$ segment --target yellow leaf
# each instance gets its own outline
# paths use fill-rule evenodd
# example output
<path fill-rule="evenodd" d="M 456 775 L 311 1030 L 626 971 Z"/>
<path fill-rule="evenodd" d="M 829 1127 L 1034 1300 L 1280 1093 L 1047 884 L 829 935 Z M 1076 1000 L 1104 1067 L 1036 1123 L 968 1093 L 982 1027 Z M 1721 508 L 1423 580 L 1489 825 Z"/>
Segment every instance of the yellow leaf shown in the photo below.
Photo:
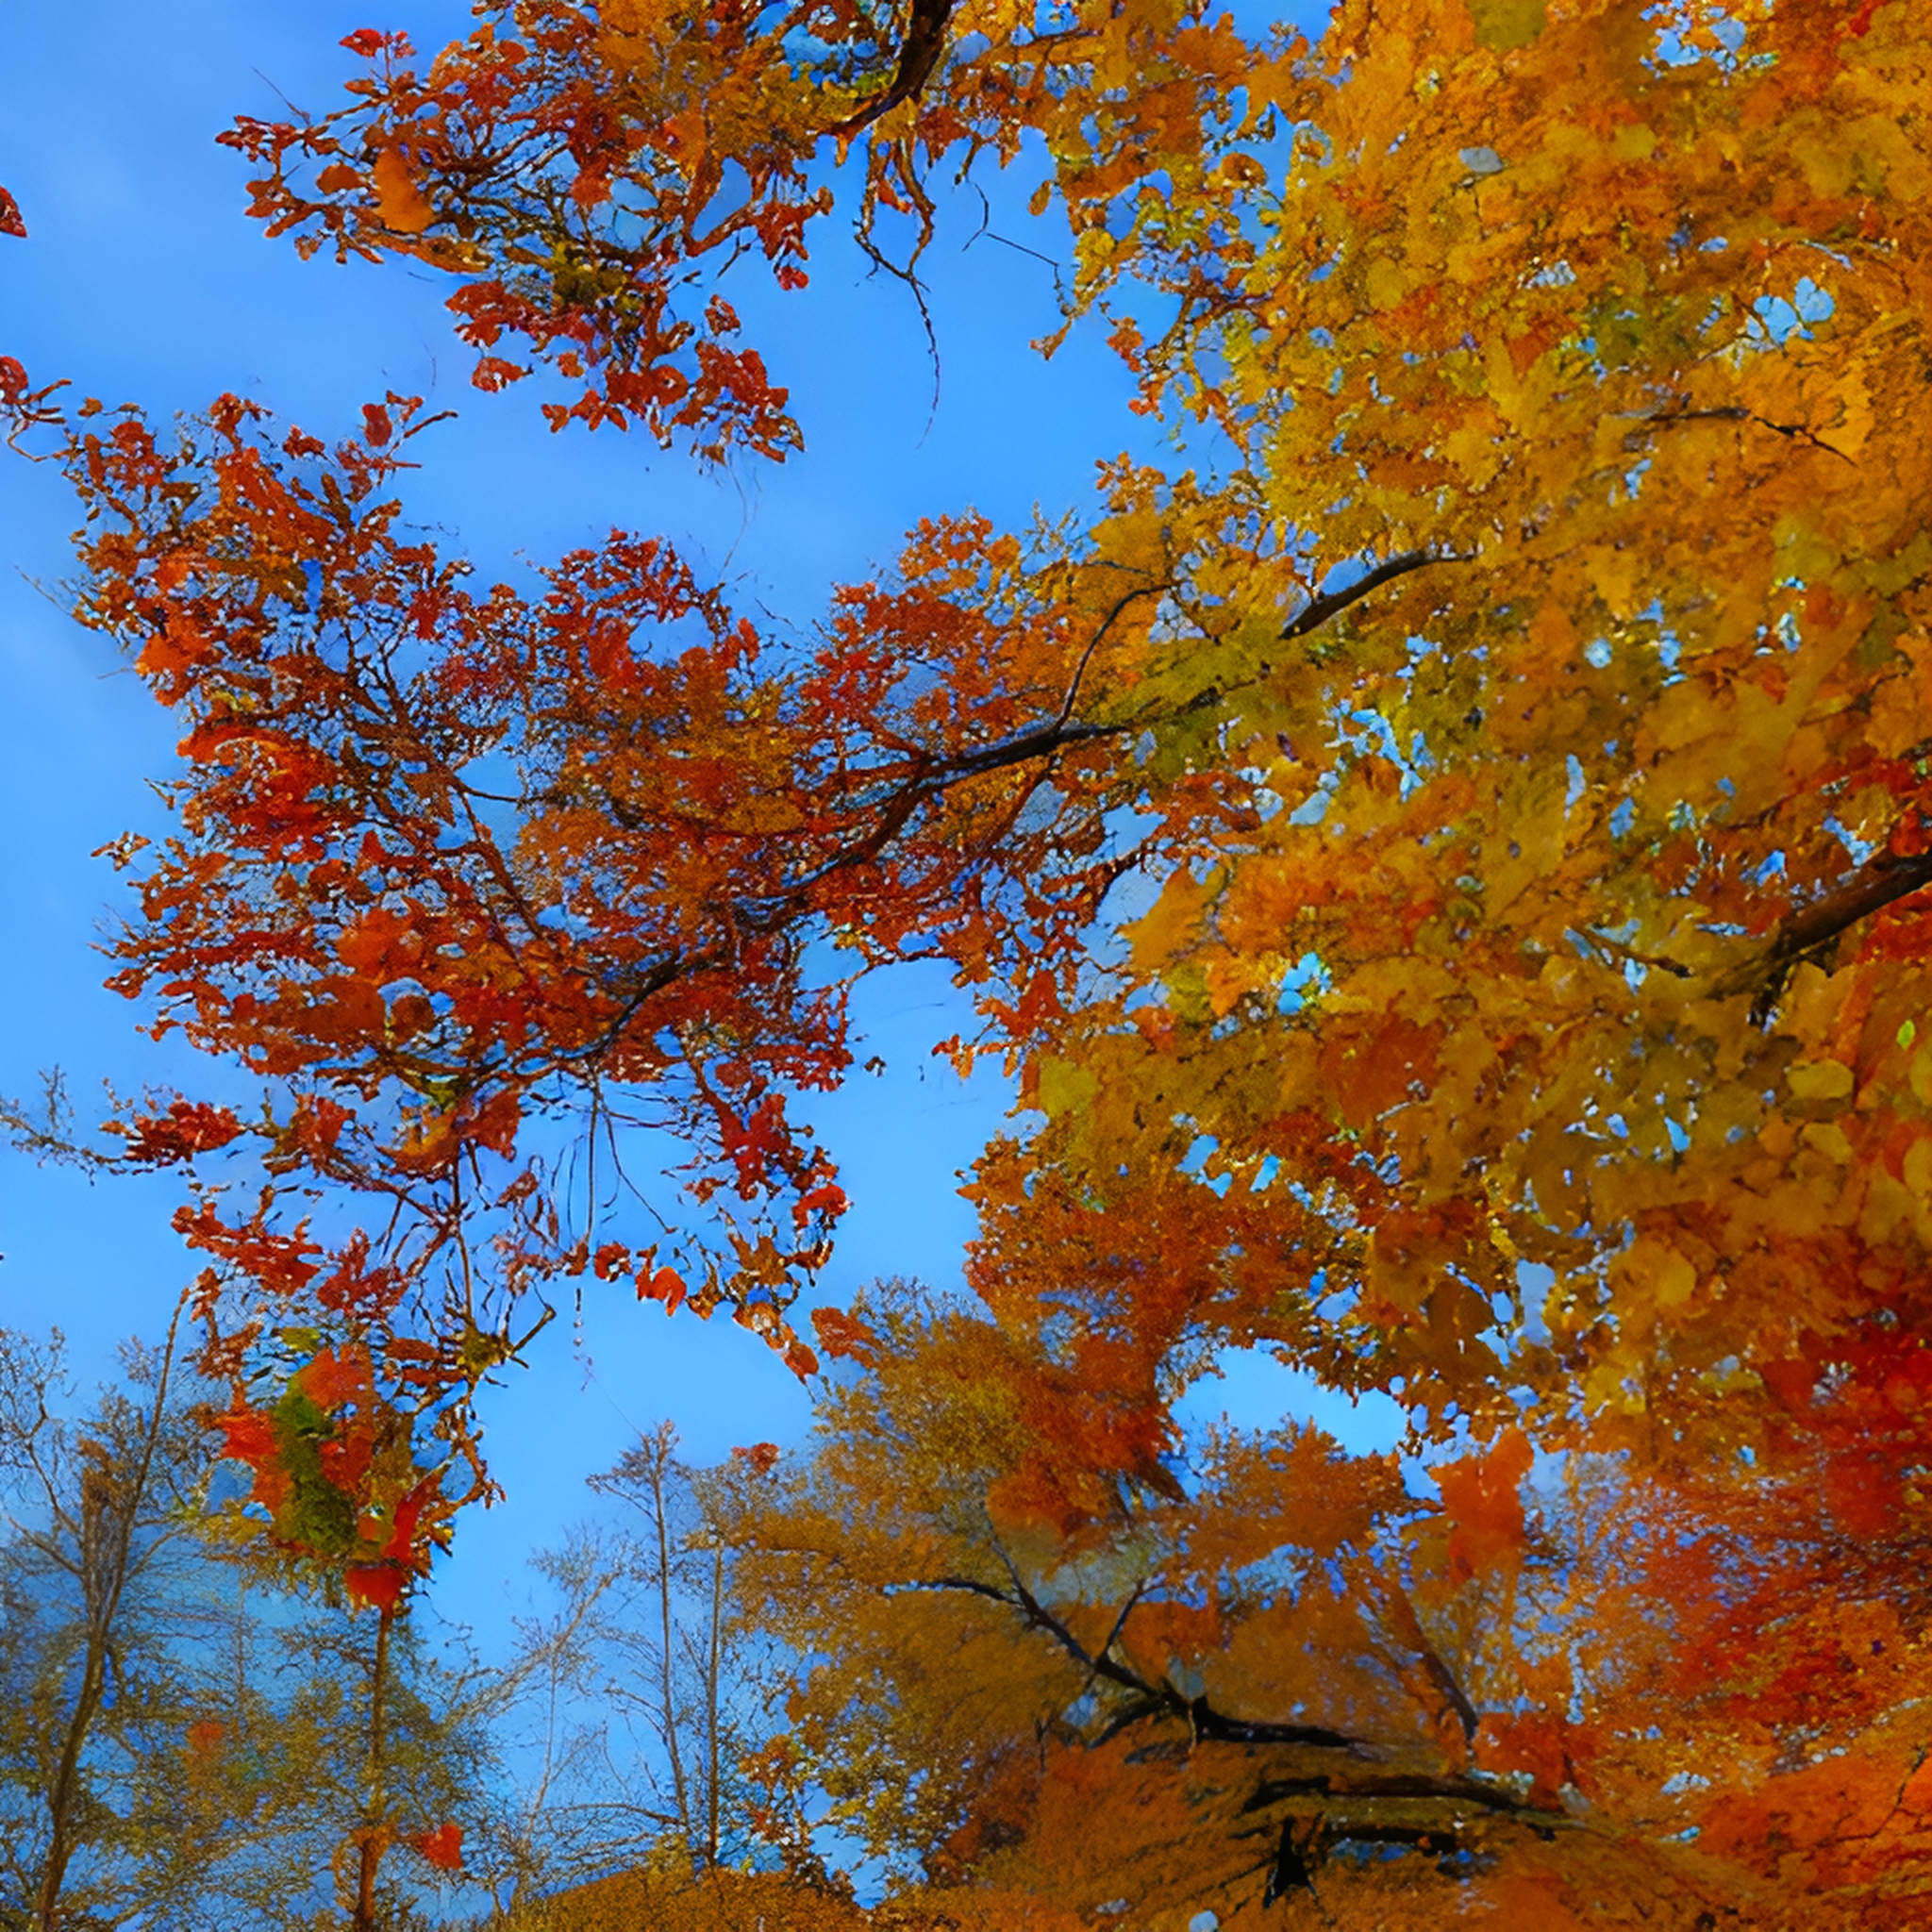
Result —
<path fill-rule="evenodd" d="M 1196 881 L 1184 870 L 1170 876 L 1157 903 L 1145 916 L 1124 929 L 1131 943 L 1134 967 L 1141 971 L 1158 970 L 1184 951 L 1196 940 L 1214 884 L 1212 880 Z"/>
<path fill-rule="evenodd" d="M 1386 257 L 1377 257 L 1369 263 L 1363 275 L 1363 288 L 1371 306 L 1378 310 L 1391 309 L 1403 302 L 1409 292 L 1409 278 L 1400 264 Z"/>
<path fill-rule="evenodd" d="M 1932 1138 L 1922 1138 L 1913 1141 L 1905 1156 L 1902 1164 L 1902 1178 L 1913 1194 L 1923 1199 L 1932 1197 Z"/>
<path fill-rule="evenodd" d="M 1852 1068 L 1836 1059 L 1820 1059 L 1794 1063 L 1787 1072 L 1787 1081 L 1794 1095 L 1801 1100 L 1834 1100 L 1848 1097 L 1854 1090 L 1855 1079 Z"/>
<path fill-rule="evenodd" d="M 1659 1308 L 1677 1307 L 1689 1300 L 1696 1286 L 1699 1274 L 1692 1261 L 1657 1239 L 1645 1237 L 1634 1242 L 1618 1260 L 1615 1271 L 1623 1287 L 1639 1300 L 1647 1299 Z"/>
<path fill-rule="evenodd" d="M 1591 547 L 1587 556 L 1586 565 L 1591 583 L 1611 613 L 1620 617 L 1630 616 L 1638 607 L 1637 584 L 1641 557 L 1635 546 L 1615 546 L 1600 544 Z"/>
<path fill-rule="evenodd" d="M 1546 23 L 1546 0 L 1468 0 L 1478 41 L 1484 45 L 1503 49 L 1530 45 L 1542 32 Z"/>
<path fill-rule="evenodd" d="M 1500 441 L 1485 426 L 1467 425 L 1452 432 L 1444 441 L 1443 453 L 1468 479 L 1473 486 L 1479 489 L 1491 479 L 1503 465 L 1505 453 Z"/>
<path fill-rule="evenodd" d="M 1098 1078 L 1091 1070 L 1071 1061 L 1046 1057 L 1040 1062 L 1037 1092 L 1040 1107 L 1051 1118 L 1083 1108 L 1098 1091 Z"/>

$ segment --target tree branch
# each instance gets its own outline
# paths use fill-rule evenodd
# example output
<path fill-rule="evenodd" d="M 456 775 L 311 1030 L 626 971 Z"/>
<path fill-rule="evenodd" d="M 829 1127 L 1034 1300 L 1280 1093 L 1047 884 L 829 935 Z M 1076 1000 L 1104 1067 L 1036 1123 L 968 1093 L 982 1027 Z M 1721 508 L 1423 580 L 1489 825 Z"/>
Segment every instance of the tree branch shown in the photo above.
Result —
<path fill-rule="evenodd" d="M 1857 922 L 1932 883 L 1932 852 L 1908 856 L 1886 854 L 1873 859 L 1853 878 L 1786 921 L 1766 959 L 1769 970 L 1777 971 L 1822 948 Z"/>
<path fill-rule="evenodd" d="M 1787 918 L 1768 949 L 1720 980 L 1717 991 L 1729 995 L 1757 986 L 1751 1015 L 1760 1026 L 1768 1020 L 1793 966 L 1827 946 L 1854 924 L 1932 884 L 1932 852 L 1912 855 L 1880 854 L 1845 882 Z"/>
<path fill-rule="evenodd" d="M 1306 636 L 1377 589 L 1417 570 L 1435 563 L 1470 561 L 1474 559 L 1464 553 L 1415 550 L 1400 554 L 1374 567 L 1344 589 L 1314 597 L 1280 632 L 1284 641 Z"/>
<path fill-rule="evenodd" d="M 885 91 L 853 116 L 828 130 L 836 136 L 845 139 L 864 129 L 903 102 L 917 95 L 936 65 L 945 44 L 945 29 L 958 0 L 913 0 L 910 21 L 892 78 Z"/>
<path fill-rule="evenodd" d="M 1028 1626 L 1048 1636 L 1093 1677 L 1102 1678 L 1133 1694 L 1127 1708 L 1114 1716 L 1100 1737 L 1102 1742 L 1143 1718 L 1186 1719 L 1197 1739 L 1248 1744 L 1282 1744 L 1344 1750 L 1357 1756 L 1373 1756 L 1374 1748 L 1366 1740 L 1324 1726 L 1239 1719 L 1215 1709 L 1204 1694 L 1190 1700 L 1166 1680 L 1155 1685 L 1107 1655 L 1125 1612 L 1098 1654 L 1092 1653 L 1025 1587 L 1010 1558 L 1000 1549 L 997 1553 L 1012 1580 L 1012 1593 L 976 1579 L 953 1576 L 908 1580 L 885 1587 L 888 1594 L 900 1590 L 958 1591 L 982 1596 L 1019 1612 Z"/>

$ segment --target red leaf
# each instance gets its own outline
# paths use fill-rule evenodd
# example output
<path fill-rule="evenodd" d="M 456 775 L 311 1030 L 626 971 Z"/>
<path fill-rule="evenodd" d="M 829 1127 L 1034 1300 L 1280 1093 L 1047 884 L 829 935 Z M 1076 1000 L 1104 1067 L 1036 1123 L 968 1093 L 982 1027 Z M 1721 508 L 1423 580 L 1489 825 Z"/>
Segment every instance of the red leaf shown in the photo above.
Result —
<path fill-rule="evenodd" d="M 379 446 L 389 441 L 393 432 L 393 425 L 388 411 L 382 405 L 365 404 L 362 408 L 366 439 L 372 446 Z"/>
<path fill-rule="evenodd" d="M 366 1347 L 353 1344 L 340 1351 L 325 1349 L 293 1376 L 295 1386 L 325 1409 L 333 1410 L 350 1404 L 367 1404 L 373 1392 L 371 1359 Z"/>
<path fill-rule="evenodd" d="M 0 234 L 25 239 L 27 231 L 17 203 L 12 193 L 4 187 L 0 187 Z"/>
<path fill-rule="evenodd" d="M 384 1556 L 396 1560 L 410 1560 L 416 1557 L 416 1531 L 423 1510 L 438 1489 L 438 1478 L 433 1474 L 418 1483 L 395 1508 L 392 1532 L 384 1549 Z"/>
<path fill-rule="evenodd" d="M 236 1118 L 227 1108 L 178 1099 L 172 1102 L 166 1117 L 137 1116 L 128 1141 L 128 1158 L 159 1166 L 192 1158 L 198 1153 L 218 1148 L 234 1140 L 243 1130 Z"/>
<path fill-rule="evenodd" d="M 352 1497 L 358 1493 L 373 1457 L 374 1441 L 367 1429 L 358 1429 L 349 1434 L 327 1439 L 320 1444 L 319 1457 L 324 1476 L 334 1488 Z"/>
<path fill-rule="evenodd" d="M 399 1567 L 382 1566 L 352 1566 L 344 1574 L 345 1588 L 352 1605 L 369 1605 L 380 1612 L 392 1614 L 397 1608 L 408 1578 L 408 1573 Z"/>
<path fill-rule="evenodd" d="M 366 58 L 373 58 L 382 51 L 389 42 L 390 36 L 372 28 L 363 28 L 356 31 L 341 39 L 338 44 Z"/>
<path fill-rule="evenodd" d="M 812 1214 L 823 1214 L 830 1218 L 841 1217 L 847 1209 L 847 1198 L 842 1189 L 831 1182 L 822 1182 L 801 1196 L 794 1210 L 794 1218 L 801 1225 Z"/>
<path fill-rule="evenodd" d="M 412 1839 L 410 1842 L 425 1860 L 441 1870 L 456 1872 L 462 1868 L 461 1827 L 454 1823 L 446 1822 L 432 1831 Z"/>

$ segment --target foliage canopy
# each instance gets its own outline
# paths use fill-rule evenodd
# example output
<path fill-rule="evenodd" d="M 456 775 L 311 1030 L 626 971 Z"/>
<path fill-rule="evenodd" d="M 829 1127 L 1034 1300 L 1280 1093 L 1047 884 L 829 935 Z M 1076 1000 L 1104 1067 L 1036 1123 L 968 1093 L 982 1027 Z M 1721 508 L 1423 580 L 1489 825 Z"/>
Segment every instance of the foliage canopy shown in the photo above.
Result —
<path fill-rule="evenodd" d="M 1025 1120 L 978 1163 L 971 1311 L 896 1295 L 814 1316 L 832 1375 L 817 1450 L 742 1508 L 741 1609 L 799 1651 L 794 1737 L 763 1766 L 775 1792 L 812 1780 L 873 1850 L 1068 1911 L 1224 1912 L 1441 1913 L 1440 1885 L 1552 1924 L 1616 1897 L 1681 1923 L 1903 1924 L 1923 1908 L 1925 1457 L 1932 1066 L 1926 1010 L 1928 572 L 1926 34 L 1900 1 L 1343 0 L 1317 42 L 1167 0 L 767 7 L 523 0 L 429 60 L 371 28 L 340 109 L 225 136 L 258 166 L 252 211 L 299 248 L 441 269 L 484 391 L 549 369 L 554 426 L 632 425 L 703 459 L 784 458 L 803 436 L 721 279 L 741 258 L 802 288 L 814 224 L 838 209 L 914 286 L 946 166 L 1027 168 L 1068 225 L 1067 325 L 1096 315 L 1193 467 L 1108 461 L 1090 518 L 1024 536 L 936 506 L 887 581 L 838 586 L 808 646 L 763 633 L 655 537 L 620 534 L 549 566 L 535 595 L 478 588 L 402 516 L 423 406 L 390 394 L 334 447 L 228 397 L 181 438 L 0 372 L 20 439 L 50 437 L 86 508 L 80 619 L 118 641 L 184 728 L 174 841 L 115 850 L 138 887 L 116 983 L 266 1085 L 257 1121 L 190 1101 L 121 1124 L 127 1163 L 253 1154 L 269 1178 L 253 1207 L 202 1177 L 177 1225 L 209 1258 L 199 1303 L 260 1526 L 391 1615 L 463 1500 L 485 1493 L 474 1395 L 584 1274 L 734 1317 L 817 1373 L 786 1310 L 826 1257 L 845 1196 L 787 1101 L 845 1074 L 849 970 L 942 957 L 977 1004 L 954 1057 L 1004 1056 Z M 1252 1346 L 1404 1407 L 1434 1493 L 1297 1428 L 1186 1441 L 1174 1405 L 1222 1348 Z M 546 1117 L 613 1159 L 634 1123 L 677 1134 L 688 1205 L 591 1226 L 540 1158 Z M 370 1231 L 327 1247 L 299 1217 L 314 1186 L 362 1203 Z M 1447 1875 L 1415 1877 L 1340 1854 L 1426 1846 Z"/>

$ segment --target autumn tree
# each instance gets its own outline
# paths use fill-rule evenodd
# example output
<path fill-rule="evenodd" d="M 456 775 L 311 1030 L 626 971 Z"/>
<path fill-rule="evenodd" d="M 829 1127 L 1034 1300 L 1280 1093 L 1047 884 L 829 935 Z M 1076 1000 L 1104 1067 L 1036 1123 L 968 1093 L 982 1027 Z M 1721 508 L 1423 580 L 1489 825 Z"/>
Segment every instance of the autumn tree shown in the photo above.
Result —
<path fill-rule="evenodd" d="M 1564 1511 L 1524 1503 L 1530 1452 L 1521 1436 L 1436 1469 L 1434 1496 L 1410 1494 L 1393 1457 L 1354 1457 L 1312 1427 L 1147 1436 L 1132 1405 L 1098 1398 L 1050 1342 L 1019 1339 L 974 1309 L 893 1283 L 868 1294 L 846 1340 L 860 1364 L 825 1387 L 811 1455 L 748 1493 L 740 1522 L 741 1615 L 783 1635 L 797 1663 L 789 1730 L 755 1760 L 778 1803 L 823 1793 L 816 1820 L 968 1911 L 986 1889 L 1070 1913 L 1238 1914 L 1305 1892 L 1329 1859 L 1411 1854 L 1529 1887 L 1556 1843 L 1550 1909 L 1587 1902 L 1591 1880 L 1698 1905 L 1711 1895 L 1645 1845 L 1573 1811 L 1578 1785 L 1593 1790 L 1584 1739 L 1539 1732 L 1524 1695 L 1569 1658 L 1616 1689 L 1629 1645 L 1577 1616 L 1574 1549 L 1558 1531 Z M 1497 1772 L 1533 1739 L 1542 1751 L 1532 1776 Z M 1608 1608 L 1611 1564 L 1600 1562 L 1591 1612 Z M 1190 1370 L 1164 1362 L 1175 1396 Z"/>
<path fill-rule="evenodd" d="M 346 1618 L 325 1602 L 284 1620 L 276 1637 L 284 1657 L 270 1729 L 281 1780 L 280 1813 L 249 1857 L 233 1857 L 221 1874 L 241 1924 L 296 1929 L 324 1922 L 388 1927 L 440 1922 L 456 1908 L 456 1875 L 465 1862 L 465 1840 L 487 1831 L 497 1816 L 501 1765 L 490 1724 L 497 1688 L 493 1672 L 472 1655 L 459 1631 L 439 1642 L 435 1624 L 419 1615 L 387 1627 L 378 1617 Z M 243 1757 L 247 1743 L 225 1731 L 207 1744 L 213 1757 Z"/>
<path fill-rule="evenodd" d="M 119 984 L 270 1086 L 259 1124 L 182 1102 L 120 1124 L 131 1161 L 265 1158 L 267 1196 L 198 1195 L 180 1224 L 216 1264 L 211 1346 L 326 1418 L 276 1435 L 267 1407 L 238 1394 L 236 1451 L 259 1457 L 275 1533 L 356 1575 L 421 1574 L 396 1488 L 356 1515 L 353 1476 L 294 1490 L 292 1442 L 403 1441 L 405 1412 L 469 1455 L 474 1391 L 533 1327 L 559 1279 L 623 1278 L 665 1304 L 728 1308 L 811 1370 L 784 1307 L 824 1257 L 843 1194 L 786 1101 L 845 1070 L 844 962 L 947 958 L 980 1007 L 956 1055 L 1003 1054 L 1035 1119 L 981 1162 L 972 1285 L 993 1322 L 983 1400 L 1064 1384 L 1040 1448 L 954 1475 L 1060 1538 L 1161 1503 L 1176 1388 L 1215 1348 L 1254 1345 L 1407 1408 L 1413 1446 L 1443 1451 L 1507 1568 L 1527 1454 L 1618 1471 L 1614 1559 L 1570 1539 L 1568 1615 L 1630 1607 L 1627 1655 L 1593 1679 L 1560 1657 L 1482 1711 L 1438 1643 L 1453 1735 L 1508 1716 L 1482 1770 L 1559 1788 L 1596 1752 L 1595 1807 L 1657 1838 L 1658 1790 L 1694 1774 L 1721 1883 L 1786 1885 L 1794 1919 L 1909 1914 L 1923 1807 L 1907 1715 L 1922 1670 L 1928 1041 L 1923 1039 L 1926 635 L 1924 29 L 1899 2 L 1345 0 L 1315 44 L 1169 4 L 699 9 L 525 0 L 422 65 L 398 36 L 352 34 L 358 75 L 336 111 L 236 125 L 260 217 L 301 247 L 440 268 L 486 390 L 543 361 L 574 390 L 552 422 L 640 425 L 703 457 L 783 455 L 798 428 L 715 277 L 746 254 L 794 288 L 833 192 L 817 163 L 857 148 L 860 235 L 908 277 L 939 215 L 936 168 L 1029 159 L 1071 230 L 1070 317 L 1106 315 L 1149 411 L 1195 440 L 1194 469 L 1109 463 L 1093 517 L 1024 542 L 969 516 L 922 525 L 891 581 L 841 588 L 809 646 L 779 650 L 651 538 L 619 537 L 550 568 L 534 594 L 472 590 L 398 508 L 420 408 L 390 396 L 334 448 L 226 398 L 183 441 L 0 373 L 18 435 L 59 458 L 86 504 L 81 618 L 121 642 L 185 729 L 178 840 L 142 858 Z M 691 1193 L 733 1219 L 595 1226 L 533 1160 L 528 1121 L 581 1103 L 602 1160 L 639 1117 L 689 1137 Z M 1115 1656 L 1081 1577 L 1023 1568 L 1003 1534 L 958 1573 L 1063 1676 Z M 299 1346 L 251 1315 L 325 1277 L 350 1326 Z M 311 1185 L 352 1195 L 374 1229 L 328 1255 L 301 1220 Z M 1335 1549 L 1409 1546 L 1393 1491 Z M 1413 1713 L 1391 1706 L 1342 1738 L 1397 1751 Z M 1150 1661 L 1095 1681 L 1168 1712 Z M 1074 1707 L 1043 1680 L 1008 1687 L 1039 1724 Z M 1297 1495 L 1343 1477 L 1284 1440 Z M 1332 1652 L 1374 1678 L 1368 1624 Z"/>

